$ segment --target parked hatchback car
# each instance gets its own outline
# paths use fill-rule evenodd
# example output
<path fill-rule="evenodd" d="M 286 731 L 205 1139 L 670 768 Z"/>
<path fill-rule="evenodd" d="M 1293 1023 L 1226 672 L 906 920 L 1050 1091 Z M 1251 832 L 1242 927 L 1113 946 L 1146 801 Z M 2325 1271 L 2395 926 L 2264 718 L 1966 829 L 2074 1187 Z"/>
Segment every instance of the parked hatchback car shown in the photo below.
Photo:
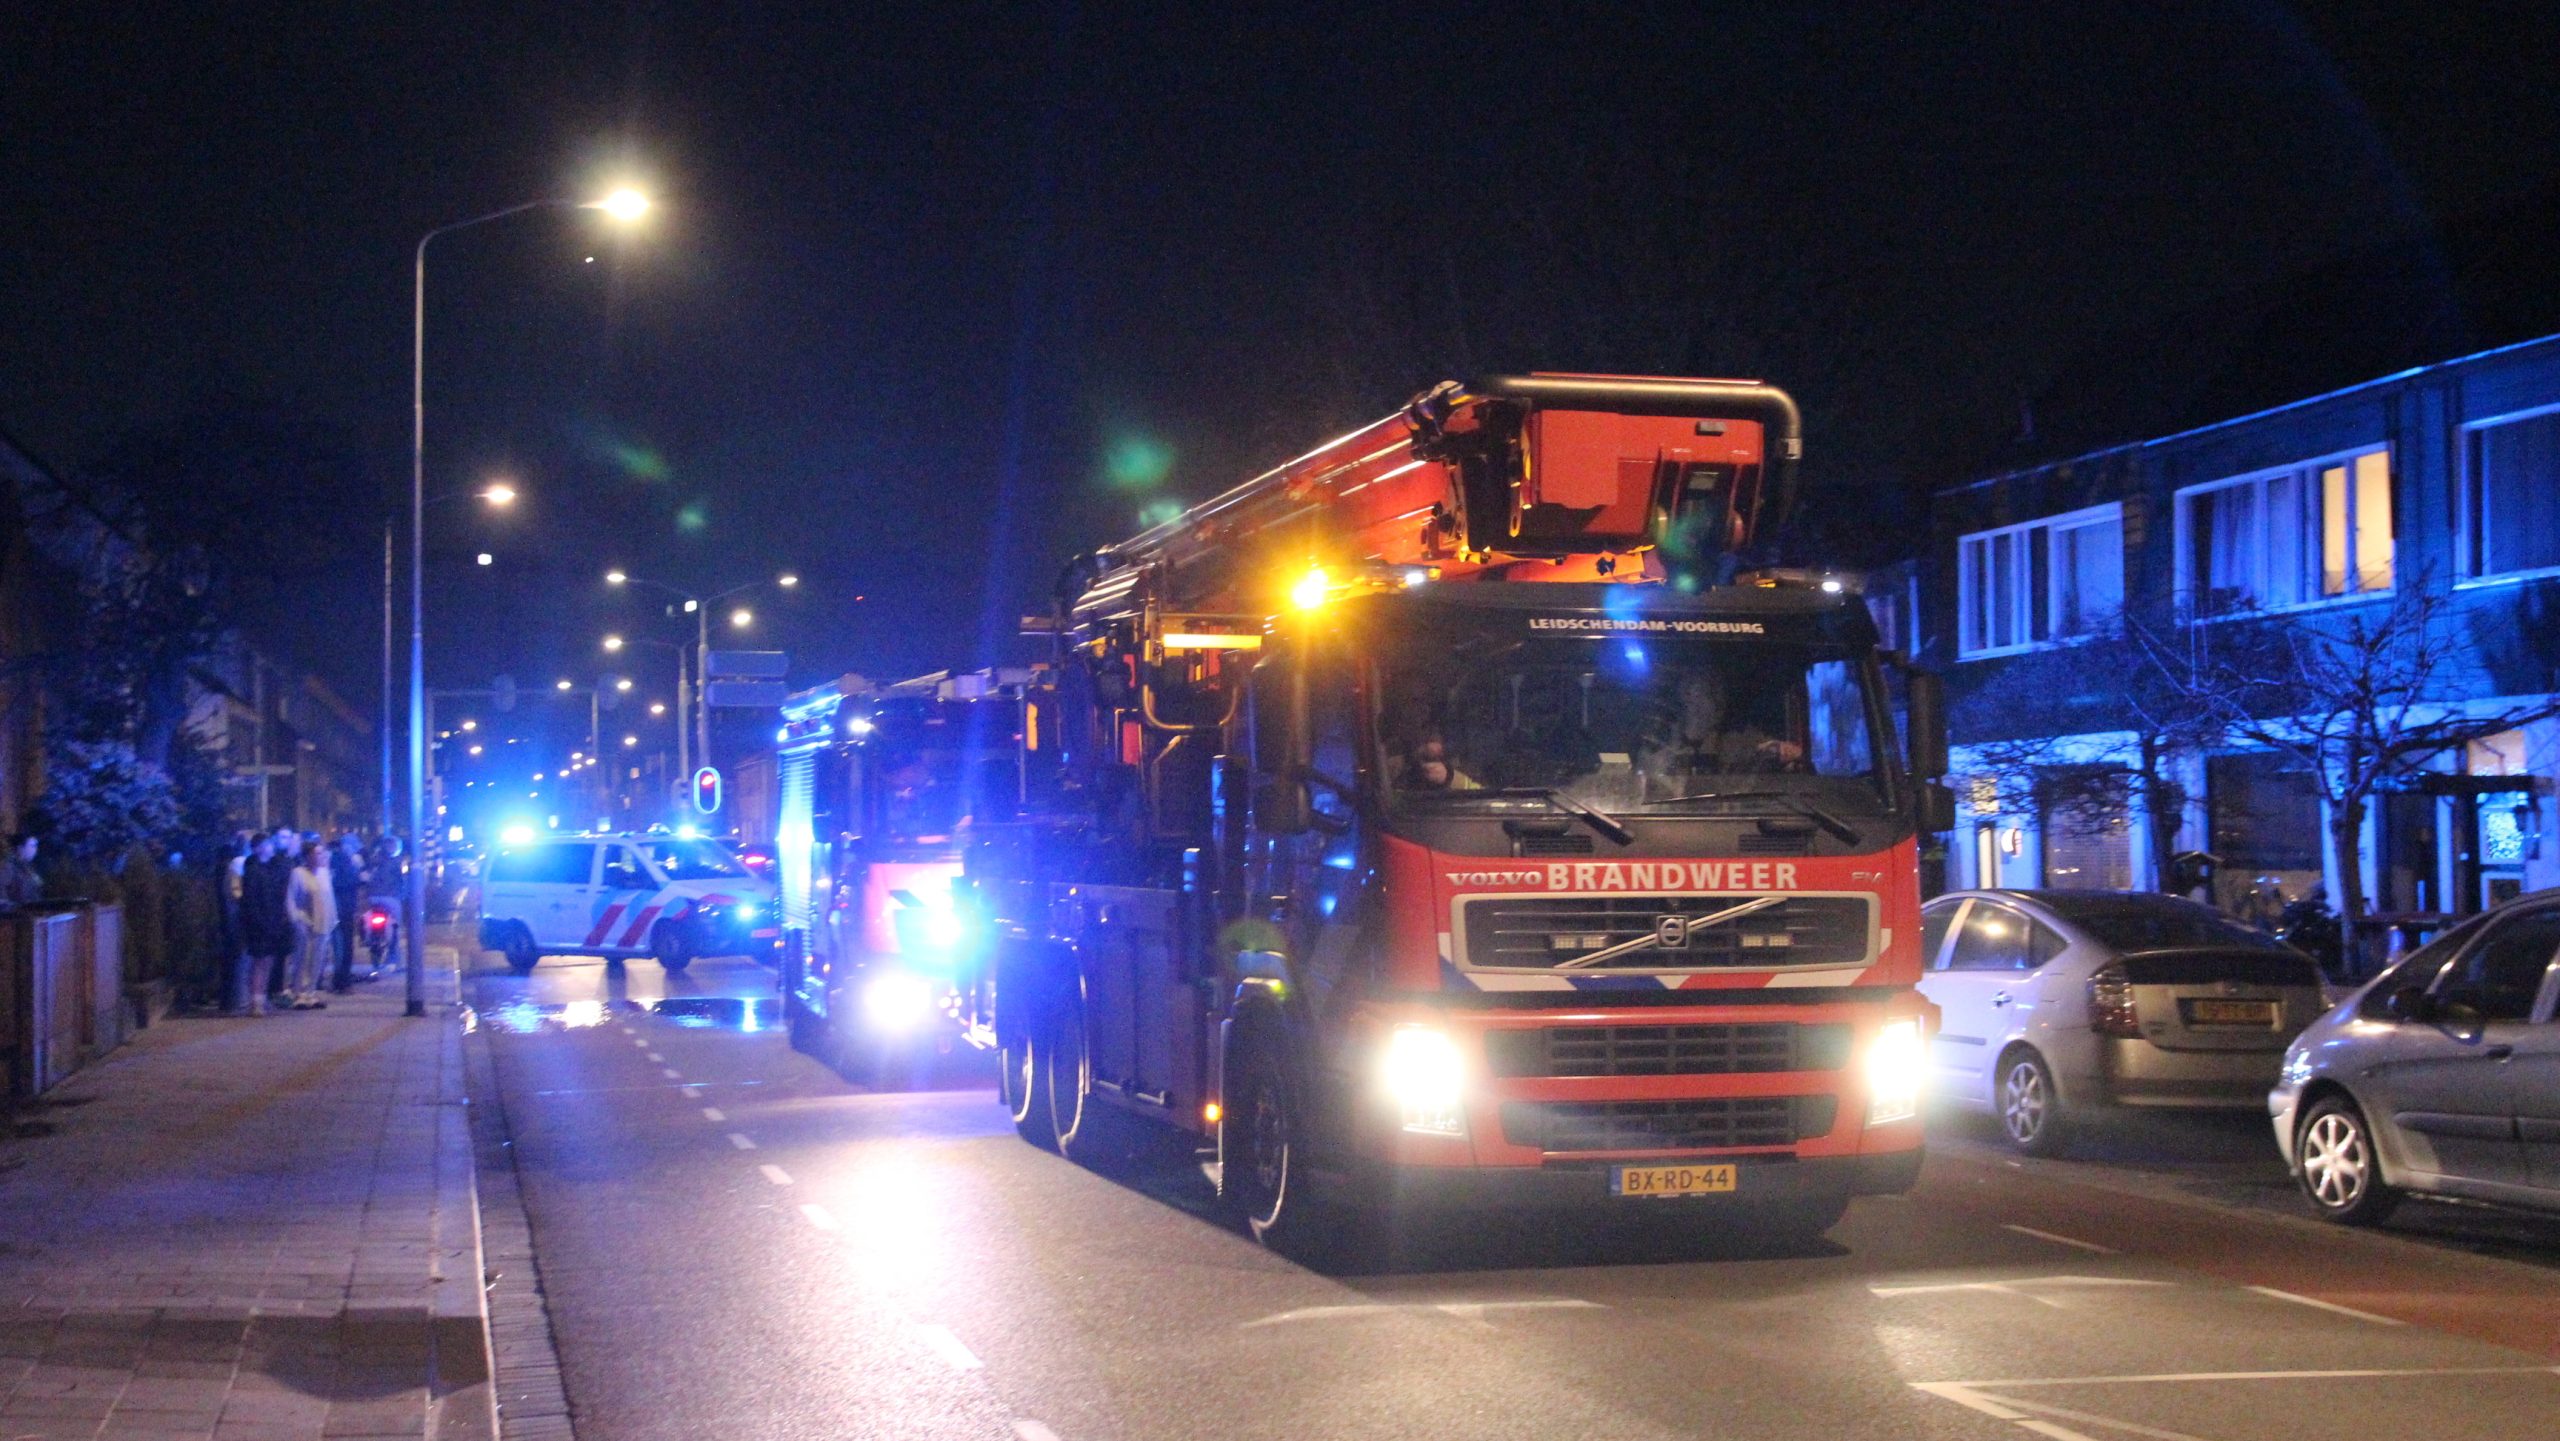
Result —
<path fill-rule="evenodd" d="M 669 970 L 682 970 L 699 955 L 740 955 L 772 950 L 779 934 L 773 884 L 753 877 L 720 842 L 649 834 L 549 836 L 496 851 L 482 867 L 480 938 L 483 948 L 501 950 L 517 972 L 529 972 L 546 954 L 653 956 Z"/>
<path fill-rule="evenodd" d="M 2560 891 L 2544 891 L 2515 900 L 2422 946 L 2315 1023 L 2293 1043 L 2269 1100 L 2277 1142 L 2313 1207 L 2329 1219 L 2357 1225 L 2380 1221 L 2408 1194 L 2461 1198 L 2560 1213 L 2560 960 Z"/>
<path fill-rule="evenodd" d="M 1924 906 L 1922 994 L 1942 1011 L 1931 1049 L 1938 1086 L 1949 1098 L 1996 1115 L 2012 1145 L 2031 1153 L 2049 1153 L 2063 1144 L 2075 1115 L 2110 1106 L 2254 1109 L 2275 1079 L 2286 1047 L 2325 1007 L 2320 973 L 2311 958 L 2206 906 L 2166 895 L 2120 892 L 1987 890 L 1949 893 Z"/>

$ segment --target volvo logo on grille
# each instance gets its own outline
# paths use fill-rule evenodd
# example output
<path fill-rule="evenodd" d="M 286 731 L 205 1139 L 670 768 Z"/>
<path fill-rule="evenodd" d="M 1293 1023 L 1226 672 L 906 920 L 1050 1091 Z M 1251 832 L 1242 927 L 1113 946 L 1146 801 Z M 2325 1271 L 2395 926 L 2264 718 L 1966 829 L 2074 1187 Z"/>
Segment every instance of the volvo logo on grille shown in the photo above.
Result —
<path fill-rule="evenodd" d="M 1674 950 L 1687 948 L 1691 923 L 1687 918 L 1674 914 L 1655 917 L 1653 923 L 1654 940 L 1657 948 Z"/>

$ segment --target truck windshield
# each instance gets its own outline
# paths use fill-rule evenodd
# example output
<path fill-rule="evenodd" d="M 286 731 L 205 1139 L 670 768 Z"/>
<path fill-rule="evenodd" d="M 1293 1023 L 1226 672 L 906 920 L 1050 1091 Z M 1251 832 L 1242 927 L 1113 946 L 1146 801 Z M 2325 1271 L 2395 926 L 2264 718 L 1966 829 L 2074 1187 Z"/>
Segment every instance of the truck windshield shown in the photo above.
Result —
<path fill-rule="evenodd" d="M 1460 800 L 1471 792 L 1551 789 L 1608 812 L 1713 802 L 1716 797 L 1798 793 L 1822 805 L 1873 811 L 1883 799 L 1865 668 L 1848 646 L 1713 638 L 1453 637 L 1443 634 L 1434 643 L 1421 634 L 1380 660 L 1378 729 L 1387 788 L 1400 805 Z"/>

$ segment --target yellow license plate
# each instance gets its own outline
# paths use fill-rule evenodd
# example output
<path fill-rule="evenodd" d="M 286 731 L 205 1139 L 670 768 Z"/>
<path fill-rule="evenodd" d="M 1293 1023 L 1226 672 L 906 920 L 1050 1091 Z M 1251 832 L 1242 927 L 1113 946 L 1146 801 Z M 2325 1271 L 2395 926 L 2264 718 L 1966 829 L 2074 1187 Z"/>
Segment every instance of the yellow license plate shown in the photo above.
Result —
<path fill-rule="evenodd" d="M 2268 1000 L 2235 1000 L 2197 999 L 2188 1002 L 2188 1019 L 2191 1024 L 2210 1025 L 2242 1025 L 2266 1027 L 2274 1025 L 2276 1018 L 2276 1003 Z"/>
<path fill-rule="evenodd" d="M 1690 1164 L 1686 1165 L 1628 1165 L 1613 1168 L 1611 1179 L 1612 1194 L 1624 1197 L 1670 1197 L 1734 1192 L 1738 1185 L 1738 1170 L 1733 1164 Z"/>

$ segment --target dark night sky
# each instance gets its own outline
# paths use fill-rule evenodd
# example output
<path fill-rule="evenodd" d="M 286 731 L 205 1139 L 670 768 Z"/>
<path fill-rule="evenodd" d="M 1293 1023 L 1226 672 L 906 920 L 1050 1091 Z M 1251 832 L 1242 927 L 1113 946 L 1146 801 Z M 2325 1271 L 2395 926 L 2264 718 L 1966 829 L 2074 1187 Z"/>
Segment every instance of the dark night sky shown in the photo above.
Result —
<path fill-rule="evenodd" d="M 344 655 L 314 657 L 364 684 L 378 500 L 405 482 L 409 248 L 426 228 L 520 200 L 641 177 L 664 209 L 628 240 L 584 216 L 533 216 L 439 241 L 430 281 L 430 489 L 505 470 L 529 492 L 524 514 L 496 523 L 448 507 L 431 527 L 432 670 L 439 685 L 593 672 L 599 633 L 640 623 L 596 578 L 609 562 L 706 590 L 793 566 L 809 583 L 762 634 L 793 649 L 796 680 L 972 663 L 1072 550 L 1125 532 L 1149 499 L 1203 496 L 1454 373 L 1520 367 L 1766 374 L 1808 401 L 1814 482 L 1836 496 L 1911 494 L 1939 463 L 2013 427 L 2019 402 L 2104 335 L 2519 198 L 2560 172 L 2560 25 L 2551 6 L 2031 4 L 1929 7 L 1694 3 L 1513 7 L 228 5 L 130 10 L 12 5 L 0 126 L 0 428 L 75 474 L 124 436 L 211 413 L 287 418 L 351 458 L 312 503 L 344 513 L 349 544 L 310 591 L 346 616 Z"/>

